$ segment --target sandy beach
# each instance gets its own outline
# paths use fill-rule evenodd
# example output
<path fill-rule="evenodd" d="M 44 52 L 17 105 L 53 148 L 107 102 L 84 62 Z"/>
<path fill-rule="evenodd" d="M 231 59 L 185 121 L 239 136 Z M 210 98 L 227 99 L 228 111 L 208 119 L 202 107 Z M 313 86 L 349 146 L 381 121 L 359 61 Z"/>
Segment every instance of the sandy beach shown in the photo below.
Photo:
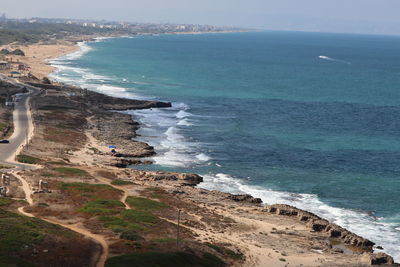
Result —
<path fill-rule="evenodd" d="M 89 232 L 92 236 L 101 235 L 109 249 L 106 256 L 112 257 L 145 250 L 124 245 L 118 234 L 102 224 L 98 217 L 79 213 L 85 198 L 60 187 L 61 183 L 82 183 L 107 185 L 110 192 L 105 193 L 124 204 L 120 210 L 129 210 L 135 207 L 126 200 L 130 197 L 148 198 L 165 204 L 166 208 L 155 210 L 153 214 L 158 220 L 153 229 L 138 232 L 144 239 L 141 246 L 145 248 L 149 246 L 148 241 L 160 238 L 174 239 L 177 221 L 176 212 L 181 211 L 182 238 L 181 251 L 200 250 L 220 257 L 230 266 L 367 266 L 374 262 L 391 263 L 390 257 L 384 254 L 371 254 L 373 243 L 314 215 L 289 206 L 265 205 L 260 200 L 247 195 L 233 195 L 216 191 L 209 191 L 195 187 L 201 182 L 202 178 L 194 174 L 143 171 L 134 169 L 118 168 L 122 162 L 137 164 L 144 164 L 140 157 L 150 155 L 155 152 L 153 148 L 144 143 L 132 141 L 138 126 L 134 125 L 129 115 L 108 112 L 113 109 L 122 110 L 128 108 L 161 107 L 163 103 L 133 102 L 104 97 L 101 101 L 99 94 L 87 93 L 80 89 L 71 87 L 62 91 L 55 87 L 44 89 L 41 95 L 32 99 L 33 114 L 35 131 L 30 145 L 21 152 L 37 159 L 42 168 L 37 170 L 19 173 L 31 185 L 36 185 L 45 176 L 52 190 L 51 194 L 32 194 L 32 206 L 26 206 L 25 211 L 37 217 L 65 224 L 77 225 L 82 229 L 81 233 Z M 21 49 L 27 56 L 11 56 L 30 66 L 30 72 L 40 80 L 56 69 L 47 63 L 51 59 L 76 51 L 80 48 L 72 42 L 61 42 L 56 44 L 38 44 L 26 46 L 8 46 L 4 48 Z M 106 144 L 113 134 L 115 144 L 126 148 L 119 157 L 112 155 Z M 78 169 L 85 173 L 81 176 L 57 173 L 58 166 Z M 161 242 L 155 246 L 161 251 L 170 251 L 172 246 Z M 121 186 L 115 181 L 125 181 Z M 48 203 L 45 206 L 38 203 Z"/>

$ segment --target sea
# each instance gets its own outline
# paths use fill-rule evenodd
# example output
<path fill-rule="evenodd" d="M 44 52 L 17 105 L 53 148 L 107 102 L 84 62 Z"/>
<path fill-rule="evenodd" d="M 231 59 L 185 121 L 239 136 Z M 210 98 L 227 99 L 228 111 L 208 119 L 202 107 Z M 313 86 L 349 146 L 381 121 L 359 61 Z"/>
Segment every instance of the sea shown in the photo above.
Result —
<path fill-rule="evenodd" d="M 117 97 L 167 101 L 172 102 L 172 108 L 122 111 L 141 123 L 138 140 L 146 142 L 155 147 L 157 155 L 151 158 L 155 164 L 139 168 L 146 169 L 198 173 L 205 179 L 198 187 L 234 193 L 251 194 L 269 204 L 280 203 L 289 204 L 310 211 L 375 242 L 399 262 L 400 258 L 400 36 L 390 36 L 268 31 L 261 32 L 178 35 L 148 35 L 114 38 L 97 38 L 96 41 L 79 43 L 81 50 L 51 61 L 58 70 L 50 75 L 53 79 Z"/>

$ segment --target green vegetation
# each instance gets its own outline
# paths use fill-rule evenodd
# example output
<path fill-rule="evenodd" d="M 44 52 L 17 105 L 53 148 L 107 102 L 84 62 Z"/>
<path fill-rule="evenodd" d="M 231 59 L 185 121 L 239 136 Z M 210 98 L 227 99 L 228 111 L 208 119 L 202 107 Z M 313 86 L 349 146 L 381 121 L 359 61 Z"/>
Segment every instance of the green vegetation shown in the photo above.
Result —
<path fill-rule="evenodd" d="M 27 34 L 20 32 L 9 30 L 4 30 L 0 29 L 0 45 L 2 45 L 14 42 L 22 42 L 20 43 L 32 42 L 30 43 L 36 42 L 39 40 L 39 36 L 31 36 Z"/>
<path fill-rule="evenodd" d="M 32 156 L 22 154 L 17 156 L 17 161 L 21 162 L 22 163 L 32 164 L 36 164 L 40 162 L 40 159 Z"/>
<path fill-rule="evenodd" d="M 6 127 L 8 125 L 4 124 L 6 123 L 0 122 L 0 131 L 3 131 Z"/>
<path fill-rule="evenodd" d="M 202 258 L 195 255 L 184 252 L 172 252 L 168 253 L 152 252 L 146 252 L 144 253 L 137 253 L 114 257 L 107 260 L 106 267 L 145 267 L 149 266 L 160 267 L 177 267 L 175 266 L 184 267 L 219 267 L 226 266 L 222 260 L 215 256 L 211 254 L 205 253 Z"/>
<path fill-rule="evenodd" d="M 122 233 L 128 231 L 136 231 L 145 230 L 145 227 L 141 225 L 134 222 L 131 222 L 122 218 L 119 216 L 103 216 L 99 218 L 101 222 L 102 222 L 104 227 L 108 228 L 117 233 Z"/>
<path fill-rule="evenodd" d="M 145 211 L 131 210 L 124 210 L 121 215 L 122 215 L 122 218 L 130 222 L 134 222 L 139 223 L 146 225 L 151 225 L 156 223 L 160 220 L 158 218 L 150 213 Z"/>
<path fill-rule="evenodd" d="M 214 244 L 208 243 L 206 243 L 207 246 L 211 248 L 220 253 L 223 253 L 223 249 L 220 247 Z"/>
<path fill-rule="evenodd" d="M 41 106 L 40 105 L 39 110 L 43 110 L 58 111 L 68 110 L 71 108 L 69 107 L 54 105 L 44 105 L 46 106 Z"/>
<path fill-rule="evenodd" d="M 51 161 L 46 163 L 49 163 L 47 164 L 56 165 L 68 165 L 68 163 L 61 161 Z"/>
<path fill-rule="evenodd" d="M 125 240 L 136 241 L 140 241 L 145 239 L 136 232 L 137 231 L 131 230 L 125 230 L 127 231 L 123 231 L 120 235 L 120 238 Z"/>
<path fill-rule="evenodd" d="M 124 207 L 123 203 L 117 200 L 103 199 L 95 199 L 97 200 L 90 201 L 83 206 L 79 211 L 86 213 L 90 213 L 98 215 L 103 214 L 114 214 L 118 212 L 118 208 Z"/>
<path fill-rule="evenodd" d="M 91 184 L 78 182 L 66 183 L 62 182 L 61 184 L 60 182 L 60 189 L 63 190 L 74 190 L 86 192 L 100 193 L 100 194 L 105 191 L 111 191 L 120 192 L 120 190 L 114 188 L 108 185 L 104 184 Z"/>
<path fill-rule="evenodd" d="M 0 266 L 32 266 L 30 265 L 15 265 L 15 263 L 19 262 L 23 263 L 23 261 L 16 258 L 19 252 L 26 246 L 31 246 L 39 243 L 44 239 L 46 235 L 64 234 L 62 228 L 38 219 L 23 216 L 0 209 Z M 14 265 L 8 265 L 12 262 Z"/>
<path fill-rule="evenodd" d="M 79 168 L 63 167 L 56 167 L 58 168 L 53 168 L 53 170 L 64 175 L 69 176 L 89 176 L 89 175 L 85 170 L 77 169 Z"/>
<path fill-rule="evenodd" d="M 151 240 L 154 242 L 163 243 L 176 243 L 177 241 L 177 239 L 175 238 L 159 238 Z"/>
<path fill-rule="evenodd" d="M 8 198 L 0 198 L 0 207 L 6 206 L 10 205 L 13 201 L 12 199 Z"/>
<path fill-rule="evenodd" d="M 122 180 L 116 179 L 118 180 L 114 180 L 110 183 L 113 185 L 121 186 L 125 185 L 129 185 L 133 184 L 133 183 L 129 181 Z"/>
<path fill-rule="evenodd" d="M 112 230 L 115 232 L 123 232 L 129 230 L 145 230 L 159 222 L 158 218 L 150 213 L 145 211 L 129 210 L 123 210 L 118 214 L 114 216 L 106 216 L 100 217 L 100 220 L 103 224 L 103 226 Z"/>
<path fill-rule="evenodd" d="M 137 210 L 141 210 L 152 211 L 157 210 L 168 207 L 168 206 L 163 203 L 149 199 L 140 197 L 131 197 L 131 196 L 127 198 L 126 203 L 131 207 L 136 209 Z"/>
<path fill-rule="evenodd" d="M 0 23 L 0 43 L 1 45 L 10 43 L 14 42 L 27 43 L 34 43 L 43 40 L 50 39 L 55 37 L 59 39 L 73 34 L 78 35 L 86 35 L 103 33 L 107 33 L 113 31 L 109 29 L 103 29 L 90 27 L 86 27 L 78 25 L 70 25 L 58 23 L 36 23 L 22 22 L 6 21 Z"/>
<path fill-rule="evenodd" d="M 8 165 L 6 165 L 0 164 L 0 169 L 10 169 L 14 168 L 14 166 Z"/>
<path fill-rule="evenodd" d="M 206 243 L 207 246 L 213 249 L 217 252 L 219 253 L 227 256 L 234 260 L 242 260 L 244 256 L 243 255 L 242 253 L 238 253 L 228 248 L 221 247 L 214 244 L 208 243 Z"/>

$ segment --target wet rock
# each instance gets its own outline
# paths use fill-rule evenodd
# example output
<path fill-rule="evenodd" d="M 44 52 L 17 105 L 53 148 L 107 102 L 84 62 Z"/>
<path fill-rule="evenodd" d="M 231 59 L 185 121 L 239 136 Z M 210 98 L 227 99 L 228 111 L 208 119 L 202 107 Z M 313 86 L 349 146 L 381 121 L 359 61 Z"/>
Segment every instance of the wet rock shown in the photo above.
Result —
<path fill-rule="evenodd" d="M 314 220 L 310 222 L 309 223 L 309 224 L 312 229 L 313 230 L 317 232 L 319 232 L 326 229 L 326 228 L 329 224 L 330 223 L 325 220 Z"/>

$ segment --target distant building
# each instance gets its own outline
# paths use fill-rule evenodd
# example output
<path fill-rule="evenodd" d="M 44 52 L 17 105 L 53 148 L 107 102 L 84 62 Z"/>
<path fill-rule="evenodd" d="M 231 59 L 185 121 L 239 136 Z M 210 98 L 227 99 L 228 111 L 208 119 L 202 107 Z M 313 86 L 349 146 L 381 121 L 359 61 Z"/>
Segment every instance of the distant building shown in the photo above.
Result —
<path fill-rule="evenodd" d="M 10 66 L 8 62 L 6 61 L 0 61 L 0 70 L 5 70 L 10 68 Z"/>

